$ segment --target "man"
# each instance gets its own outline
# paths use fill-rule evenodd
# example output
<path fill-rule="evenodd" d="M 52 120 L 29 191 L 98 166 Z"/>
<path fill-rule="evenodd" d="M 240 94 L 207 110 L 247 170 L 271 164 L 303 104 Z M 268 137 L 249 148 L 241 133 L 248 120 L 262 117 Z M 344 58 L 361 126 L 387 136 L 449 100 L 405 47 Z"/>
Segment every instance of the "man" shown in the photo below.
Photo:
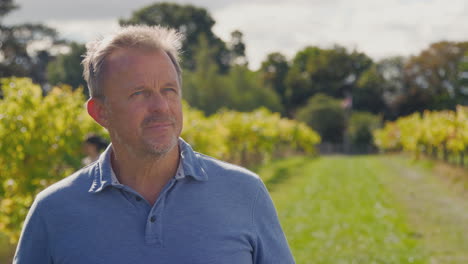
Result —
<path fill-rule="evenodd" d="M 88 51 L 83 62 L 84 74 L 92 96 L 87 105 L 88 113 L 109 132 L 111 143 L 97 161 L 41 192 L 37 197 L 28 214 L 15 257 L 14 263 L 204 263 L 235 263 L 294 263 L 271 200 L 264 185 L 256 175 L 245 169 L 213 159 L 193 151 L 189 144 L 179 138 L 182 128 L 181 89 L 181 72 L 178 61 L 178 49 L 181 37 L 175 31 L 159 27 L 134 26 L 122 29 L 113 35 L 88 45 Z"/>

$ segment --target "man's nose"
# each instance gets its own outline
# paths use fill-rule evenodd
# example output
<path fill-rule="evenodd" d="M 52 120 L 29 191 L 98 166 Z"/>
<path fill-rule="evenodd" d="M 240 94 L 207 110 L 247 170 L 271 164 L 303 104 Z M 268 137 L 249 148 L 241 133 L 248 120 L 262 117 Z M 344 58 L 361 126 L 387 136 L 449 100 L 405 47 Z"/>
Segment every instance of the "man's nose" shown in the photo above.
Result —
<path fill-rule="evenodd" d="M 164 96 L 159 93 L 154 93 L 150 96 L 149 100 L 148 105 L 149 103 L 149 108 L 150 112 L 167 112 L 169 108 L 169 104 L 168 100 Z"/>

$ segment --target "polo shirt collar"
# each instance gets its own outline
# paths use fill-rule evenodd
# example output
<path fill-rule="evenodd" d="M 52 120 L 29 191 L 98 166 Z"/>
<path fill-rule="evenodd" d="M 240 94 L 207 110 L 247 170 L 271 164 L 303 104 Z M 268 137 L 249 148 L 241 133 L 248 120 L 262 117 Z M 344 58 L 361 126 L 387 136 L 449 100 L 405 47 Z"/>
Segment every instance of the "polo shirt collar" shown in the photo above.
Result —
<path fill-rule="evenodd" d="M 184 169 L 180 176 L 174 176 L 177 181 L 185 178 L 190 177 L 197 181 L 207 181 L 208 179 L 204 162 L 199 157 L 200 154 L 193 151 L 192 147 L 181 138 L 179 138 L 180 160 L 179 169 Z M 95 162 L 93 170 L 93 182 L 88 192 L 97 193 L 109 186 L 119 184 L 112 175 L 113 173 L 111 162 L 112 144 L 109 144 L 105 151 L 100 155 L 99 159 Z"/>
<path fill-rule="evenodd" d="M 205 163 L 203 161 L 200 157 L 201 154 L 194 152 L 191 146 L 181 138 L 179 138 L 180 158 L 185 176 L 189 176 L 198 181 L 208 181 L 208 176 Z"/>
<path fill-rule="evenodd" d="M 98 193 L 104 189 L 108 186 L 112 185 L 112 171 L 111 162 L 112 144 L 109 144 L 105 151 L 99 156 L 98 160 L 94 163 L 93 168 L 94 166 L 93 175 L 93 181 L 91 186 L 88 192 L 94 193 Z"/>

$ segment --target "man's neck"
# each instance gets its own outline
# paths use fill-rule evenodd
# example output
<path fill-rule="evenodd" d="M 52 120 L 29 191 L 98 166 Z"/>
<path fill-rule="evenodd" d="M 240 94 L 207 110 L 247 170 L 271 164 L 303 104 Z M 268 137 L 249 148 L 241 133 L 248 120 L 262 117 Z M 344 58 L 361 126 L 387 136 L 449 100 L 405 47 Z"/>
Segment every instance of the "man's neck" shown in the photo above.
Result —
<path fill-rule="evenodd" d="M 178 145 L 166 154 L 162 156 L 141 158 L 131 154 L 118 148 L 113 148 L 111 156 L 111 164 L 117 178 L 121 184 L 129 186 L 145 198 L 151 205 L 155 203 L 161 191 L 166 184 L 176 173 L 178 166 L 180 157 Z"/>

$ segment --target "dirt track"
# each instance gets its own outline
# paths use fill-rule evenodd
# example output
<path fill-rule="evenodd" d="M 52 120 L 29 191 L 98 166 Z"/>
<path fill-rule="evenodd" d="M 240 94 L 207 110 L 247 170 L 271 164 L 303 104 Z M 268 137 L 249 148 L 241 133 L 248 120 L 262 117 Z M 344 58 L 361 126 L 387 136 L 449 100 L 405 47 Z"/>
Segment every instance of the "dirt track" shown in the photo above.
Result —
<path fill-rule="evenodd" d="M 387 175 L 386 182 L 395 195 L 395 199 L 399 200 L 408 217 L 408 221 L 412 224 L 413 230 L 412 235 L 422 241 L 430 251 L 430 264 L 468 263 L 468 198 L 467 191 L 462 188 L 468 172 L 435 162 L 415 162 L 415 164 L 401 155 L 382 160 L 396 173 Z"/>

